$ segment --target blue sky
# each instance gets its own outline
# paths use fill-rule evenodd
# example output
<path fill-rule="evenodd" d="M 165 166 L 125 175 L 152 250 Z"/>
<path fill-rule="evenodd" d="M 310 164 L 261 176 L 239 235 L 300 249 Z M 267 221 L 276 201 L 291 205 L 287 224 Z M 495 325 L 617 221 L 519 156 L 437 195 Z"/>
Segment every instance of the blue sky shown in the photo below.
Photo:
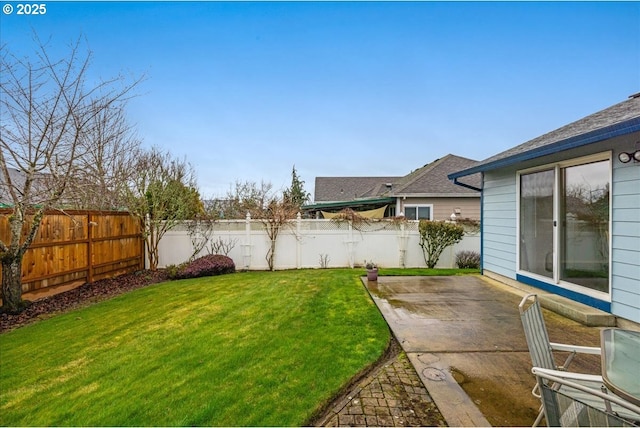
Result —
<path fill-rule="evenodd" d="M 107 78 L 121 73 L 148 77 L 138 89 L 140 95 L 129 104 L 128 115 L 146 146 L 158 146 L 194 165 L 202 197 L 223 196 L 236 180 L 269 181 L 277 189 L 288 187 L 293 164 L 311 193 L 316 176 L 403 175 L 449 153 L 480 160 L 621 101 L 640 90 L 640 2 L 158 2 L 48 2 L 45 16 L 0 15 L 0 42 L 20 56 L 34 52 L 33 31 L 48 41 L 53 57 L 66 56 L 70 44 L 83 34 L 93 54 L 92 75 Z"/>

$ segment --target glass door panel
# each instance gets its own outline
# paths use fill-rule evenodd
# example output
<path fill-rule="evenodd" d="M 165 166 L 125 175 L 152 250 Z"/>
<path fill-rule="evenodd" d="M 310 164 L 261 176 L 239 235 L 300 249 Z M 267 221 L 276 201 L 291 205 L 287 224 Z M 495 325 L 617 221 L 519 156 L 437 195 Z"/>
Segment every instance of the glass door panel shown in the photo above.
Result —
<path fill-rule="evenodd" d="M 547 277 L 553 278 L 554 266 L 553 243 L 553 220 L 554 188 L 555 176 L 554 169 L 527 174 L 520 175 L 520 269 L 526 271 Z"/>
<path fill-rule="evenodd" d="M 609 160 L 562 168 L 561 211 L 562 227 L 560 231 L 561 242 L 560 279 L 579 285 L 603 292 L 609 293 L 609 186 L 609 175 L 610 165 Z"/>

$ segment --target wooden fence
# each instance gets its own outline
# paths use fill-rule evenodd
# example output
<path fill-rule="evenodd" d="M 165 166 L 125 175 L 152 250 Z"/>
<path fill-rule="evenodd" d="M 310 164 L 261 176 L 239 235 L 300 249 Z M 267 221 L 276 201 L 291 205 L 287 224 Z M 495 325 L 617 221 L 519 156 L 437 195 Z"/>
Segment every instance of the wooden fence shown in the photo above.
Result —
<path fill-rule="evenodd" d="M 33 291 L 49 287 L 65 285 L 77 285 L 144 269 L 144 248 L 139 221 L 128 213 L 124 212 L 60 211 L 47 212 L 43 219 L 35 239 L 23 257 L 22 268 L 22 286 L 23 292 Z M 10 237 L 9 216 L 13 211 L 6 209 L 0 209 L 0 239 L 8 245 Z"/>

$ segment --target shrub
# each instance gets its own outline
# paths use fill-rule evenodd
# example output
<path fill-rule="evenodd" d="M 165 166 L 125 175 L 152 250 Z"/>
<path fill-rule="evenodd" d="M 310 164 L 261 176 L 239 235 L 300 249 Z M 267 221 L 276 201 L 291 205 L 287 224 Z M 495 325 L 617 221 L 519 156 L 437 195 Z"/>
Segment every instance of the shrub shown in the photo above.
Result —
<path fill-rule="evenodd" d="M 449 246 L 458 243 L 463 239 L 464 233 L 463 227 L 456 224 L 440 221 L 419 220 L 419 227 L 420 239 L 419 244 L 422 248 L 424 258 L 428 268 L 434 268 L 438 261 L 443 250 Z"/>
<path fill-rule="evenodd" d="M 235 265 L 232 259 L 223 255 L 209 255 L 196 259 L 178 268 L 175 277 L 177 279 L 182 279 L 218 275 L 236 272 L 235 271 Z"/>
<path fill-rule="evenodd" d="M 179 271 L 187 265 L 187 263 L 183 263 L 179 265 L 171 264 L 173 265 L 166 265 L 165 270 L 169 279 L 174 280 L 172 279 L 177 279 Z"/>
<path fill-rule="evenodd" d="M 480 267 L 480 253 L 473 251 L 461 251 L 456 254 L 456 263 L 457 267 L 462 269 L 466 268 L 477 269 Z"/>

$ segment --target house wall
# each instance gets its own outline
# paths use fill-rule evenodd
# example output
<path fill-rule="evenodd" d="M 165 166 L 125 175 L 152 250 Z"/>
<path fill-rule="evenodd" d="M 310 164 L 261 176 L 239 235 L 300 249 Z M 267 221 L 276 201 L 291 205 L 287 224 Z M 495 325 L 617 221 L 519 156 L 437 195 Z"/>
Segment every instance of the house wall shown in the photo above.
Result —
<path fill-rule="evenodd" d="M 478 197 L 454 198 L 448 198 L 444 197 L 438 198 L 419 198 L 407 197 L 406 199 L 398 198 L 398 202 L 396 206 L 396 213 L 400 213 L 403 209 L 404 205 L 433 205 L 433 220 L 443 221 L 450 220 L 451 214 L 457 209 L 461 210 L 459 217 L 464 218 L 468 218 L 478 220 L 480 219 L 480 196 L 478 193 Z"/>
<path fill-rule="evenodd" d="M 516 208 L 516 185 L 515 172 L 508 170 L 485 172 L 484 179 L 483 201 L 484 207 L 482 223 L 483 227 L 483 269 L 491 271 L 512 279 L 516 278 Z"/>
<path fill-rule="evenodd" d="M 632 162 L 623 165 L 617 158 L 618 152 L 634 150 L 636 142 L 640 139 L 640 133 L 634 133 L 626 136 L 558 153 L 533 161 L 529 161 L 518 164 L 517 168 L 505 168 L 494 171 L 485 172 L 483 188 L 483 237 L 482 248 L 483 270 L 496 273 L 511 279 L 516 279 L 517 236 L 516 197 L 516 171 L 612 150 L 612 177 L 611 202 L 612 206 L 611 225 L 611 314 L 640 323 L 640 163 Z"/>
<path fill-rule="evenodd" d="M 612 313 L 640 323 L 640 163 L 632 163 L 623 164 L 618 161 L 616 153 L 613 164 L 612 193 L 612 282 L 613 286 L 612 295 Z"/>

